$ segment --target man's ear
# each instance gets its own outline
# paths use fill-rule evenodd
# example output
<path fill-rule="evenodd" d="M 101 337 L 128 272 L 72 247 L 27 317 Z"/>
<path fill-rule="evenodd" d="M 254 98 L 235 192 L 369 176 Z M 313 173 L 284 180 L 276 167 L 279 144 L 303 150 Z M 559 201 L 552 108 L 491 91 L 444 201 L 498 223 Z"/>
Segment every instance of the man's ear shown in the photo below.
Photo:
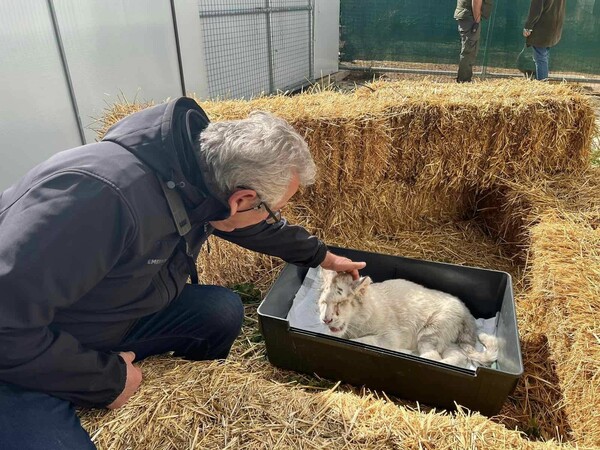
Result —
<path fill-rule="evenodd" d="M 256 204 L 257 194 L 254 190 L 248 189 L 242 189 L 234 192 L 229 196 L 228 200 L 228 204 L 231 211 L 231 215 L 234 215 L 237 211 L 252 208 Z"/>
<path fill-rule="evenodd" d="M 372 284 L 372 279 L 368 276 L 364 277 L 362 277 L 357 280 L 352 282 L 351 287 L 355 295 L 359 297 L 363 297 L 365 293 L 368 286 Z"/>

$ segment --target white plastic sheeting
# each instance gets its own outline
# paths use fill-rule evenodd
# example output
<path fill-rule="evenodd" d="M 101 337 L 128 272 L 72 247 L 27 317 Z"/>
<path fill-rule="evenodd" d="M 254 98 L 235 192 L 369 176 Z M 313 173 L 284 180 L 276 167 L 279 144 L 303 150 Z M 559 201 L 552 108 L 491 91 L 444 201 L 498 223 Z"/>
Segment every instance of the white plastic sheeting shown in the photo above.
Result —
<path fill-rule="evenodd" d="M 315 0 L 314 25 L 314 77 L 319 78 L 333 73 L 338 71 L 339 53 L 339 30 L 340 0 Z"/>
<path fill-rule="evenodd" d="M 56 152 L 96 140 L 94 120 L 102 116 L 104 108 L 120 99 L 161 101 L 187 93 L 202 98 L 249 97 L 295 86 L 337 70 L 338 44 L 339 0 L 226 0 L 155 0 L 151 2 L 134 0 L 0 0 L 0 7 L 0 168 L 0 191 L 4 190 L 32 167 Z M 265 8 L 266 4 L 273 8 L 303 8 L 311 4 L 314 9 L 272 13 L 269 27 L 266 14 L 239 16 L 200 17 L 200 11 L 216 12 L 234 8 Z M 180 57 L 178 58 L 176 32 L 179 38 Z M 269 29 L 271 40 L 267 42 Z"/>
<path fill-rule="evenodd" d="M 95 133 L 91 128 L 95 118 L 99 118 L 107 104 L 114 104 L 120 94 L 130 101 L 134 99 L 161 101 L 169 97 L 175 97 L 183 94 L 179 73 L 177 53 L 170 3 L 166 1 L 145 2 L 128 0 L 54 0 L 56 14 L 87 143 L 95 140 Z"/>
<path fill-rule="evenodd" d="M 62 69 L 60 54 L 56 42 L 47 3 L 43 0 L 1 0 L 0 8 L 0 191 L 12 184 L 31 167 L 60 150 L 82 144 L 78 130 L 76 116 L 73 110 L 66 81 Z"/>

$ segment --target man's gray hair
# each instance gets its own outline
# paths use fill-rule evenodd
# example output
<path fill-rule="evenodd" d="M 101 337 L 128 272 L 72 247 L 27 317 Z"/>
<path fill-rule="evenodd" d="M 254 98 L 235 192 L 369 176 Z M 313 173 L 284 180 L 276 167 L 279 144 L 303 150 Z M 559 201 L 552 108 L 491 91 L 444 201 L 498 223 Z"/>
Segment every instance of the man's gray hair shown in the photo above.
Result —
<path fill-rule="evenodd" d="M 238 187 L 254 189 L 260 198 L 270 206 L 278 204 L 286 193 L 294 173 L 298 175 L 301 186 L 307 186 L 315 182 L 316 169 L 306 141 L 284 120 L 264 111 L 254 111 L 247 119 L 210 123 L 200 135 L 200 148 L 214 184 L 220 192 L 216 193 L 226 200 Z"/>

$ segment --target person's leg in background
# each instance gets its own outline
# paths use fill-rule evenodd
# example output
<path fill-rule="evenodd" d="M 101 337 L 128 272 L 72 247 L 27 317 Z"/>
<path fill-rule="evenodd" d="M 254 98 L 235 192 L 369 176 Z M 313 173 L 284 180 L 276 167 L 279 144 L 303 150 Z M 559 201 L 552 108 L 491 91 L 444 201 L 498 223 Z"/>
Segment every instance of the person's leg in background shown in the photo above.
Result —
<path fill-rule="evenodd" d="M 481 26 L 479 26 L 476 32 L 472 32 L 474 20 L 458 20 L 458 28 L 461 39 L 461 49 L 460 56 L 457 79 L 458 82 L 472 82 L 473 68 L 479 47 L 479 40 L 481 32 Z"/>
<path fill-rule="evenodd" d="M 96 450 L 89 435 L 82 427 L 73 405 L 68 401 L 39 392 L 23 389 L 13 385 L 0 383 L 0 450 Z"/>
<path fill-rule="evenodd" d="M 549 75 L 549 54 L 550 48 L 544 47 L 537 47 L 533 46 L 533 58 L 535 62 L 536 68 L 536 80 L 546 80 Z"/>
<path fill-rule="evenodd" d="M 180 356 L 192 360 L 225 359 L 234 341 L 240 333 L 244 314 L 244 308 L 239 296 L 229 289 L 218 286 L 196 285 L 187 284 L 179 297 L 174 300 L 163 310 L 139 320 L 115 350 L 122 351 L 134 351 L 137 361 L 152 355 L 173 351 L 175 356 Z"/>

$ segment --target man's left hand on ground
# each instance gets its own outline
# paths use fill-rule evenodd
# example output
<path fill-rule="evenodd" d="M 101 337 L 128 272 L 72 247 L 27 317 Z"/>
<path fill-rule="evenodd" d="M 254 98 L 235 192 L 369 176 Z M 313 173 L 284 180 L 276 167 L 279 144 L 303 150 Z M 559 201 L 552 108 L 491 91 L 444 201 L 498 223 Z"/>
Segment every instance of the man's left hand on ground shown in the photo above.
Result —
<path fill-rule="evenodd" d="M 322 268 L 339 272 L 346 272 L 351 274 L 354 280 L 357 280 L 359 277 L 359 273 L 358 271 L 366 266 L 366 262 L 354 262 L 348 258 L 336 255 L 328 251 L 325 258 L 321 264 Z"/>

